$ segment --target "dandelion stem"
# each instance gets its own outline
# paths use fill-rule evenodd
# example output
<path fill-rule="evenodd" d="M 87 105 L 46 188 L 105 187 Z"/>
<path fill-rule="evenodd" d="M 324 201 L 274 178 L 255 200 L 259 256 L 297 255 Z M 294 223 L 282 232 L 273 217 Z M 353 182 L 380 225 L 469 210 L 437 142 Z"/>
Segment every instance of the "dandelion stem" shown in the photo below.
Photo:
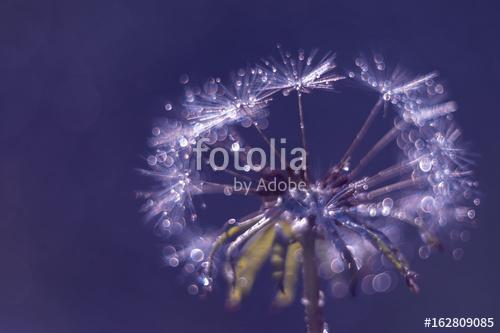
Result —
<path fill-rule="evenodd" d="M 308 333 L 320 333 L 324 332 L 325 323 L 324 323 L 321 297 L 320 284 L 318 273 L 317 261 L 315 251 L 315 236 L 313 227 L 314 221 L 310 218 L 308 218 L 308 230 L 305 232 L 301 241 L 303 250 L 303 289 L 303 302 L 305 314 L 305 319 L 307 327 Z"/>
<path fill-rule="evenodd" d="M 298 108 L 300 120 L 301 139 L 302 147 L 303 147 L 305 151 L 306 165 L 305 169 L 304 176 L 306 183 L 308 180 L 308 151 L 306 143 L 306 136 L 305 129 L 304 116 L 302 104 L 302 93 L 299 91 L 297 91 L 298 103 Z"/>
<path fill-rule="evenodd" d="M 399 126 L 395 126 L 385 134 L 366 154 L 360 161 L 357 166 L 349 175 L 349 179 L 354 179 L 359 173 L 368 163 L 375 156 L 389 143 L 400 133 L 400 128 L 397 127 Z"/>
<path fill-rule="evenodd" d="M 349 159 L 354 151 L 360 143 L 366 134 L 371 125 L 380 111 L 382 107 L 383 103 L 383 99 L 381 97 L 373 107 L 365 121 L 363 125 L 352 142 L 348 149 L 345 153 L 341 160 L 341 164 L 342 163 Z"/>

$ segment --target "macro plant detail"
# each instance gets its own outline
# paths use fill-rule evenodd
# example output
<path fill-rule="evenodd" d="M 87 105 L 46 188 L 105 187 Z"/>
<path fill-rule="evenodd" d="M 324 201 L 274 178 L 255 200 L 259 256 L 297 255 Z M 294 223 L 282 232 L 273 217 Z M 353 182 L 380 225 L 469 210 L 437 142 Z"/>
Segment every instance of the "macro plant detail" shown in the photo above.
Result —
<path fill-rule="evenodd" d="M 464 254 L 459 243 L 469 240 L 469 228 L 477 224 L 475 208 L 480 204 L 476 182 L 473 177 L 471 156 L 464 147 L 461 131 L 452 117 L 458 105 L 446 99 L 446 92 L 436 72 L 413 76 L 397 67 L 391 70 L 381 55 L 356 58 L 352 69 L 339 70 L 332 53 L 320 57 L 317 52 L 291 54 L 278 46 L 279 58 L 270 58 L 235 72 L 226 85 L 220 78 L 210 79 L 200 87 L 187 86 L 187 76 L 180 79 L 186 86 L 182 104 L 178 107 L 169 103 L 164 107 L 171 114 L 152 130 L 151 153 L 147 158 L 148 168 L 140 171 L 152 181 L 151 189 L 138 193 L 145 201 L 143 208 L 147 218 L 167 241 L 164 251 L 166 263 L 172 267 L 182 266 L 190 281 L 188 288 L 190 294 L 208 294 L 222 278 L 228 285 L 227 307 L 237 307 L 251 290 L 258 272 L 269 261 L 277 288 L 272 305 L 279 307 L 289 305 L 295 298 L 298 281 L 302 279 L 302 301 L 308 333 L 327 332 L 328 327 L 323 318 L 324 297 L 329 290 L 336 298 L 361 291 L 367 294 L 389 290 L 397 272 L 412 292 L 418 292 L 417 277 L 406 258 L 409 247 L 425 260 L 433 251 L 450 250 L 457 260 Z M 316 91 L 339 92 L 357 85 L 375 96 L 371 110 L 339 160 L 320 177 L 312 174 L 310 166 L 314 160 L 308 149 L 308 136 L 303 99 L 312 98 Z M 252 163 L 252 147 L 242 136 L 238 127 L 254 128 L 264 145 L 273 147 L 276 140 L 266 132 L 273 99 L 294 98 L 297 104 L 297 113 L 288 115 L 297 119 L 302 153 L 294 155 L 296 160 L 288 161 L 284 150 L 274 148 L 264 163 Z M 196 200 L 207 195 L 231 196 L 236 195 L 257 197 L 262 203 L 257 211 L 247 211 L 218 225 L 198 220 L 197 209 L 205 204 Z M 396 148 L 400 156 L 375 173 L 368 168 L 377 160 L 391 160 L 384 151 Z M 371 144 L 367 139 L 376 122 L 389 122 L 391 127 Z M 235 161 L 213 168 L 213 158 L 225 151 L 233 153 L 224 155 Z M 213 173 L 223 173 L 234 182 L 215 182 Z M 285 188 L 265 186 L 280 181 L 288 182 Z M 270 159 L 282 162 L 283 167 L 270 167 Z M 234 186 L 245 182 L 246 188 Z"/>

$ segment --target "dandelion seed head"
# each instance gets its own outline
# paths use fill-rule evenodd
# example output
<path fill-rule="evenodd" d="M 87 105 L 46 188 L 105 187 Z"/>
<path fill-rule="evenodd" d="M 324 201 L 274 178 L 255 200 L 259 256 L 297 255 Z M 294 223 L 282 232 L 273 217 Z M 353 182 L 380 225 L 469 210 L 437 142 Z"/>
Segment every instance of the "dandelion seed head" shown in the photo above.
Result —
<path fill-rule="evenodd" d="M 356 287 L 366 294 L 389 292 L 395 288 L 399 273 L 411 291 L 418 291 L 415 274 L 410 268 L 409 258 L 413 256 L 425 260 L 446 242 L 452 245 L 452 257 L 459 261 L 464 255 L 462 243 L 470 240 L 470 233 L 466 228 L 474 226 L 477 220 L 477 208 L 480 204 L 478 186 L 472 171 L 474 162 L 453 115 L 459 109 L 455 102 L 447 100 L 447 93 L 436 72 L 414 76 L 398 67 L 393 69 L 381 54 L 375 54 L 371 58 L 359 57 L 354 60 L 355 69 L 346 72 L 347 78 L 338 74 L 334 54 L 328 53 L 320 58 L 317 51 L 291 53 L 278 46 L 279 59 L 269 58 L 256 65 L 237 69 L 227 80 L 212 78 L 196 88 L 186 75 L 179 78 L 185 89 L 181 105 L 174 107 L 168 102 L 164 107 L 172 116 L 152 128 L 149 144 L 151 151 L 146 158 L 147 169 L 140 171 L 154 182 L 149 191 L 138 193 L 145 201 L 142 208 L 160 236 L 168 240 L 163 254 L 167 266 L 180 267 L 189 278 L 188 293 L 194 295 L 212 290 L 219 277 L 224 277 L 229 285 L 229 304 L 238 304 L 251 288 L 256 274 L 265 261 L 270 260 L 274 268 L 273 276 L 285 284 L 284 276 L 295 276 L 287 291 L 292 294 L 304 256 L 304 238 L 314 230 L 314 252 L 320 276 L 328 280 L 331 294 L 335 297 L 346 297 Z M 359 82 L 378 94 L 378 100 L 367 118 L 367 131 L 373 121 L 388 121 L 393 126 L 360 157 L 352 153 L 358 146 L 357 138 L 363 139 L 365 124 L 355 138 L 344 157 L 321 178 L 308 180 L 306 172 L 292 172 L 288 169 L 275 171 L 244 164 L 240 170 L 225 170 L 235 177 L 257 177 L 267 183 L 273 178 L 305 181 L 307 186 L 303 189 L 267 190 L 252 189 L 249 193 L 261 199 L 261 207 L 255 212 L 228 219 L 217 228 L 206 224 L 196 211 L 196 200 L 210 194 L 218 194 L 222 200 L 243 193 L 229 184 L 214 183 L 206 167 L 197 169 L 196 143 L 204 139 L 205 157 L 217 148 L 240 154 L 247 146 L 239 131 L 240 127 L 254 127 L 264 139 L 273 99 L 294 96 L 299 97 L 314 90 L 330 91 L 344 79 Z M 370 174 L 364 169 L 387 145 L 397 148 L 400 154 L 392 166 Z M 278 290 L 276 297 L 278 303 L 286 303 Z M 388 117 L 376 117 L 384 109 Z M 418 239 L 408 238 L 408 234 L 419 234 Z"/>

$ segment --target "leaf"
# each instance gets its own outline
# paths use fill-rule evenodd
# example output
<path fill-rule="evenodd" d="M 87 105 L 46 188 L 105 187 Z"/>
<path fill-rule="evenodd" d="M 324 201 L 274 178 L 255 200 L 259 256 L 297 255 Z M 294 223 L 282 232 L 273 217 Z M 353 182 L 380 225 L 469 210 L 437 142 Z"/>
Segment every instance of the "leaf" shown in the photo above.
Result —
<path fill-rule="evenodd" d="M 261 231 L 254 235 L 248 244 L 243 250 L 242 254 L 236 263 L 235 268 L 235 282 L 230 290 L 227 302 L 228 307 L 232 308 L 236 307 L 240 304 L 242 299 L 251 289 L 255 280 L 256 275 L 270 254 L 271 250 L 276 234 L 274 226 L 273 225 Z"/>

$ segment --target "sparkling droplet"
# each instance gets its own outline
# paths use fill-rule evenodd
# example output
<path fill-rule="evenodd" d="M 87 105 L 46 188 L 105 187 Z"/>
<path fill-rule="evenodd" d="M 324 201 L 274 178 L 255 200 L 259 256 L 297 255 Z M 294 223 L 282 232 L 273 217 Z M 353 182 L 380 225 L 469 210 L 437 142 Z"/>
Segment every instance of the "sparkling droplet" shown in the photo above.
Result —
<path fill-rule="evenodd" d="M 159 127 L 154 127 L 152 130 L 152 134 L 155 136 L 158 136 L 159 135 L 161 131 Z"/>
<path fill-rule="evenodd" d="M 390 197 L 386 198 L 382 201 L 382 205 L 385 207 L 388 207 L 390 210 L 393 206 L 393 201 Z"/>
<path fill-rule="evenodd" d="M 240 144 L 238 142 L 234 142 L 231 146 L 231 150 L 234 151 L 239 151 L 240 149 Z"/>
<path fill-rule="evenodd" d="M 419 162 L 419 168 L 424 172 L 428 172 L 431 170 L 432 166 L 432 160 L 427 156 L 425 156 L 421 158 Z"/>
<path fill-rule="evenodd" d="M 167 155 L 165 158 L 164 163 L 165 166 L 169 167 L 173 165 L 174 161 L 174 159 L 170 156 Z"/>
<path fill-rule="evenodd" d="M 187 146 L 188 144 L 188 140 L 184 137 L 183 136 L 179 139 L 179 143 L 180 147 L 184 147 L 183 148 Z"/>
<path fill-rule="evenodd" d="M 178 258 L 174 257 L 170 257 L 172 258 L 169 258 L 168 263 L 171 267 L 176 267 L 179 265 L 179 261 Z"/>
<path fill-rule="evenodd" d="M 439 84 L 437 84 L 434 89 L 437 94 L 443 94 L 444 90 L 444 89 L 443 85 Z"/>
<path fill-rule="evenodd" d="M 434 198 L 430 196 L 425 196 L 421 201 L 420 206 L 423 211 L 427 213 L 429 213 L 433 211 L 434 207 Z"/>
<path fill-rule="evenodd" d="M 166 103 L 164 107 L 166 111 L 171 111 L 173 108 L 172 104 L 170 103 Z"/>
<path fill-rule="evenodd" d="M 197 262 L 201 262 L 204 258 L 204 253 L 201 249 L 195 248 L 196 249 L 192 249 L 190 253 L 190 257 L 193 261 Z"/>

